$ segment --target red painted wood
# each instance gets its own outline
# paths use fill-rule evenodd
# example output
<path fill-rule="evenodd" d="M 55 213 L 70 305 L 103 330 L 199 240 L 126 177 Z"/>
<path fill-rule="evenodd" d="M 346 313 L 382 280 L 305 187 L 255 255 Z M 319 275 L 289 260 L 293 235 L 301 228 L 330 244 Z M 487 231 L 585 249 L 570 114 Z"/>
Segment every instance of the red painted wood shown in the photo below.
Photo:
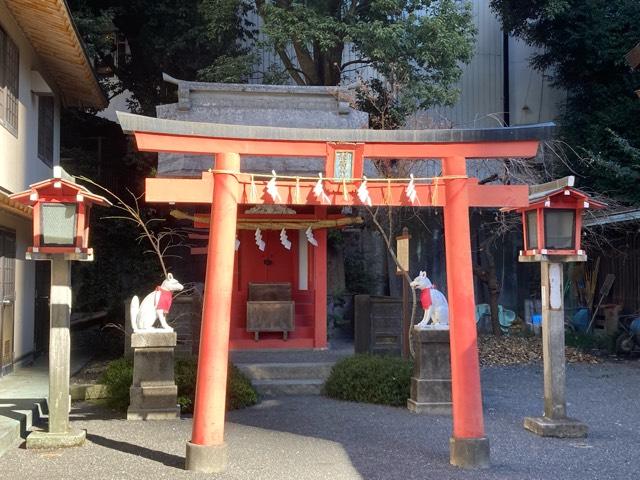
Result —
<path fill-rule="evenodd" d="M 212 186 L 212 174 L 205 171 L 201 179 L 146 178 L 145 201 L 152 203 L 184 203 L 209 204 Z M 368 181 L 367 185 L 373 205 L 410 206 L 442 206 L 446 205 L 446 180 L 442 179 L 437 180 L 437 184 L 417 183 L 416 188 L 419 200 L 417 204 L 413 205 L 406 196 L 406 184 L 401 182 L 390 182 L 377 179 Z M 321 199 L 317 199 L 313 191 L 316 181 L 300 181 L 299 187 L 300 195 L 296 196 L 296 182 L 292 180 L 279 180 L 277 186 L 282 201 L 276 202 L 266 193 L 267 179 L 254 179 L 257 195 L 254 199 L 251 194 L 251 179 L 249 175 L 239 173 L 240 189 L 240 204 L 262 204 L 305 205 L 324 206 Z M 469 189 L 470 205 L 480 207 L 502 207 L 521 208 L 528 206 L 528 187 L 523 185 L 477 185 L 477 179 L 465 179 Z M 344 185 L 340 182 L 324 181 L 323 186 L 332 206 L 362 206 L 361 202 L 355 193 L 361 182 L 357 181 L 347 184 L 348 194 L 346 200 L 344 196 Z M 197 226 L 205 227 L 204 223 Z"/>
<path fill-rule="evenodd" d="M 237 139 L 202 137 L 143 132 L 134 132 L 138 149 L 143 151 L 204 154 L 227 153 L 233 152 L 245 155 L 326 157 L 327 141 L 291 141 L 248 139 Z M 470 158 L 530 158 L 536 155 L 539 141 L 494 142 L 452 143 L 365 143 L 363 153 L 366 158 L 413 158 L 417 159 L 442 158 L 458 155 Z"/>
<path fill-rule="evenodd" d="M 203 308 L 194 409 L 192 436 L 192 443 L 199 445 L 220 445 L 224 443 L 224 428 L 229 340 L 233 282 L 234 256 L 234 241 L 236 229 L 237 205 L 237 179 L 232 175 L 216 175 L 216 188 L 213 192 L 211 214 L 212 231 L 208 249 Z M 224 154 L 217 157 L 220 167 L 232 170 L 240 169 L 240 156 L 233 154 Z"/>
<path fill-rule="evenodd" d="M 463 179 L 448 180 L 447 195 L 447 204 L 444 210 L 447 285 L 449 302 L 452 396 L 453 434 L 454 438 L 484 438 L 484 428 L 477 342 L 477 331 L 475 321 L 475 304 L 471 254 L 469 212 L 470 205 L 467 184 Z M 466 170 L 465 157 L 455 157 L 443 162 L 444 175 L 462 175 Z"/>
<path fill-rule="evenodd" d="M 309 246 L 310 250 L 314 251 L 313 273 L 315 297 L 315 320 L 316 328 L 314 338 L 314 348 L 327 348 L 327 342 L 327 273 L 326 269 L 327 261 L 327 230 L 323 229 L 314 231 L 314 235 L 318 243 L 318 247 Z M 326 218 L 327 211 L 326 207 L 316 207 L 316 218 Z"/>

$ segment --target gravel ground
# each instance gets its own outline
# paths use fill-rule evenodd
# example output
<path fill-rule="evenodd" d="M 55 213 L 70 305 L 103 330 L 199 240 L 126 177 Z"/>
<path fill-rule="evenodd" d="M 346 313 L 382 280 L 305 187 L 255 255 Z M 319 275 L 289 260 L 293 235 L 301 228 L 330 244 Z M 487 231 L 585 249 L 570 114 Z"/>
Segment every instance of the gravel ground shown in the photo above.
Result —
<path fill-rule="evenodd" d="M 230 458 L 227 473 L 216 476 L 182 471 L 185 442 L 190 436 L 191 420 L 186 418 L 179 421 L 138 423 L 108 418 L 108 412 L 86 404 L 79 405 L 73 412 L 74 427 L 88 429 L 88 443 L 85 447 L 62 451 L 39 452 L 15 449 L 0 459 L 0 479 L 134 479 L 195 478 L 253 479 L 382 479 L 386 480 L 435 479 L 556 479 L 571 480 L 639 478 L 636 457 L 640 441 L 638 401 L 640 397 L 640 362 L 601 363 L 568 365 L 568 412 L 589 425 L 591 434 L 585 439 L 542 439 L 522 429 L 523 416 L 540 414 L 542 410 L 542 367 L 538 365 L 483 368 L 483 382 L 486 429 L 491 443 L 492 468 L 482 471 L 465 472 L 448 464 L 448 440 L 451 430 L 450 417 L 417 416 L 404 409 L 335 401 L 321 397 L 286 397 L 266 400 L 255 407 L 228 414 L 227 437 Z"/>

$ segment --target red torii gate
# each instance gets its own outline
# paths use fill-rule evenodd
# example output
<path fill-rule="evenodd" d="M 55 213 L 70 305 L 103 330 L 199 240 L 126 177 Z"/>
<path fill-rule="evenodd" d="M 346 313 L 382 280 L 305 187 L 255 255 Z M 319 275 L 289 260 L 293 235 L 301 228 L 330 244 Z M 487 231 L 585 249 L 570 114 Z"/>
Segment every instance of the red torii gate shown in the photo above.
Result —
<path fill-rule="evenodd" d="M 442 159 L 442 176 L 427 183 L 416 183 L 420 206 L 443 206 L 444 216 L 447 282 L 450 307 L 450 331 L 453 433 L 450 444 L 450 463 L 463 467 L 486 466 L 489 462 L 489 444 L 484 431 L 476 330 L 469 219 L 469 207 L 519 208 L 528 205 L 528 185 L 478 185 L 478 179 L 467 177 L 466 158 L 528 158 L 536 155 L 540 140 L 550 136 L 553 124 L 497 129 L 393 131 L 278 128 L 215 124 L 158 119 L 117 112 L 123 131 L 134 134 L 140 151 L 208 154 L 216 157 L 215 170 L 203 173 L 201 179 L 147 178 L 146 202 L 211 204 L 210 229 L 192 437 L 187 444 L 186 469 L 211 472 L 224 470 L 224 423 L 233 268 L 238 204 L 278 203 L 289 205 L 323 205 L 312 192 L 316 182 L 308 179 L 279 181 L 277 187 L 280 199 L 274 202 L 270 196 L 263 194 L 267 181 L 240 171 L 240 155 L 269 156 L 326 157 L 328 174 L 337 151 L 349 150 L 353 153 L 352 175 L 346 180 L 329 179 L 323 183 L 332 205 L 362 205 L 355 192 L 359 182 L 364 158 Z M 370 179 L 367 185 L 373 205 L 394 206 L 413 206 L 405 191 L 406 185 L 384 179 Z"/>

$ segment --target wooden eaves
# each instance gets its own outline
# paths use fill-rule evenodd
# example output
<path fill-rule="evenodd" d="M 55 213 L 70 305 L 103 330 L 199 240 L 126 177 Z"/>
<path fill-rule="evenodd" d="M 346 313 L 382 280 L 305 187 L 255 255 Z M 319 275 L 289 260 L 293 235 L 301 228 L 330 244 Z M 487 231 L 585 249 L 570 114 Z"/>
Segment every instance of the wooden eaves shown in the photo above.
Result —
<path fill-rule="evenodd" d="M 106 108 L 108 102 L 95 74 L 65 0 L 5 0 L 5 3 L 18 24 L 41 59 L 47 71 L 55 81 L 57 89 L 61 94 L 64 106 Z"/>

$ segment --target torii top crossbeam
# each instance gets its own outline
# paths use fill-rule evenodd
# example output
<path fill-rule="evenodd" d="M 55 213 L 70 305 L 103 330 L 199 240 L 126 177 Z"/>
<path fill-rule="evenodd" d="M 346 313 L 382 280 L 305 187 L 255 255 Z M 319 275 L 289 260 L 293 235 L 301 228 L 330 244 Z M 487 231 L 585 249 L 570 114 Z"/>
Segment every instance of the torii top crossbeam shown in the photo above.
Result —
<path fill-rule="evenodd" d="M 196 179 L 157 178 L 146 180 L 146 201 L 153 202 L 211 204 L 211 210 L 203 311 L 192 438 L 187 444 L 187 468 L 208 471 L 221 455 L 224 438 L 224 415 L 236 230 L 239 204 L 270 203 L 314 205 L 362 205 L 362 198 L 355 189 L 365 183 L 362 175 L 364 158 L 441 159 L 442 177 L 422 180 L 415 185 L 419 206 L 443 206 L 445 236 L 447 288 L 450 305 L 450 332 L 453 432 L 450 444 L 451 463 L 462 466 L 488 466 L 489 445 L 484 432 L 475 315 L 469 217 L 469 206 L 520 207 L 528 206 L 528 186 L 478 185 L 478 180 L 467 176 L 466 158 L 528 158 L 536 155 L 540 141 L 549 137 L 553 129 L 552 123 L 526 127 L 462 130 L 338 130 L 258 127 L 175 121 L 117 113 L 124 132 L 135 134 L 139 150 L 216 155 L 215 169 Z M 317 181 L 312 178 L 273 178 L 270 184 L 263 178 L 251 173 L 240 173 L 240 158 L 242 154 L 256 156 L 326 157 L 324 177 L 332 177 L 322 185 L 327 195 L 319 198 L 313 188 Z M 370 205 L 414 205 L 405 185 L 384 178 L 367 182 Z M 326 303 L 326 278 L 316 290 L 316 307 Z M 327 210 L 320 206 L 315 211 Z"/>
<path fill-rule="evenodd" d="M 316 129 L 282 128 L 190 122 L 160 119 L 118 112 L 118 118 L 124 131 L 135 135 L 138 149 L 144 151 L 218 155 L 229 153 L 257 156 L 326 157 L 328 165 L 336 151 L 346 147 L 354 150 L 357 176 L 348 180 L 361 180 L 363 158 L 442 159 L 444 175 L 465 176 L 467 171 L 447 172 L 450 158 L 528 158 L 536 155 L 540 141 L 550 137 L 555 126 L 551 123 L 518 127 L 483 129 L 414 130 Z M 262 195 L 268 180 L 247 173 L 237 175 L 241 190 L 239 204 L 279 203 L 293 205 L 322 205 L 323 201 L 310 193 L 316 183 L 307 177 L 280 179 L 277 184 L 280 198 L 273 200 Z M 145 199 L 149 202 L 210 204 L 212 198 L 213 172 L 203 172 L 201 179 L 147 178 Z M 477 179 L 465 179 L 469 197 L 469 205 L 479 207 L 521 207 L 527 205 L 528 190 L 526 186 L 478 185 Z M 390 206 L 413 205 L 404 194 L 405 185 L 394 180 L 369 180 L 368 186 L 373 204 Z M 415 184 L 421 206 L 444 206 L 446 199 L 444 178 Z M 327 181 L 325 189 L 329 199 L 323 204 L 340 205 L 357 205 L 356 187 L 334 179 Z"/>

